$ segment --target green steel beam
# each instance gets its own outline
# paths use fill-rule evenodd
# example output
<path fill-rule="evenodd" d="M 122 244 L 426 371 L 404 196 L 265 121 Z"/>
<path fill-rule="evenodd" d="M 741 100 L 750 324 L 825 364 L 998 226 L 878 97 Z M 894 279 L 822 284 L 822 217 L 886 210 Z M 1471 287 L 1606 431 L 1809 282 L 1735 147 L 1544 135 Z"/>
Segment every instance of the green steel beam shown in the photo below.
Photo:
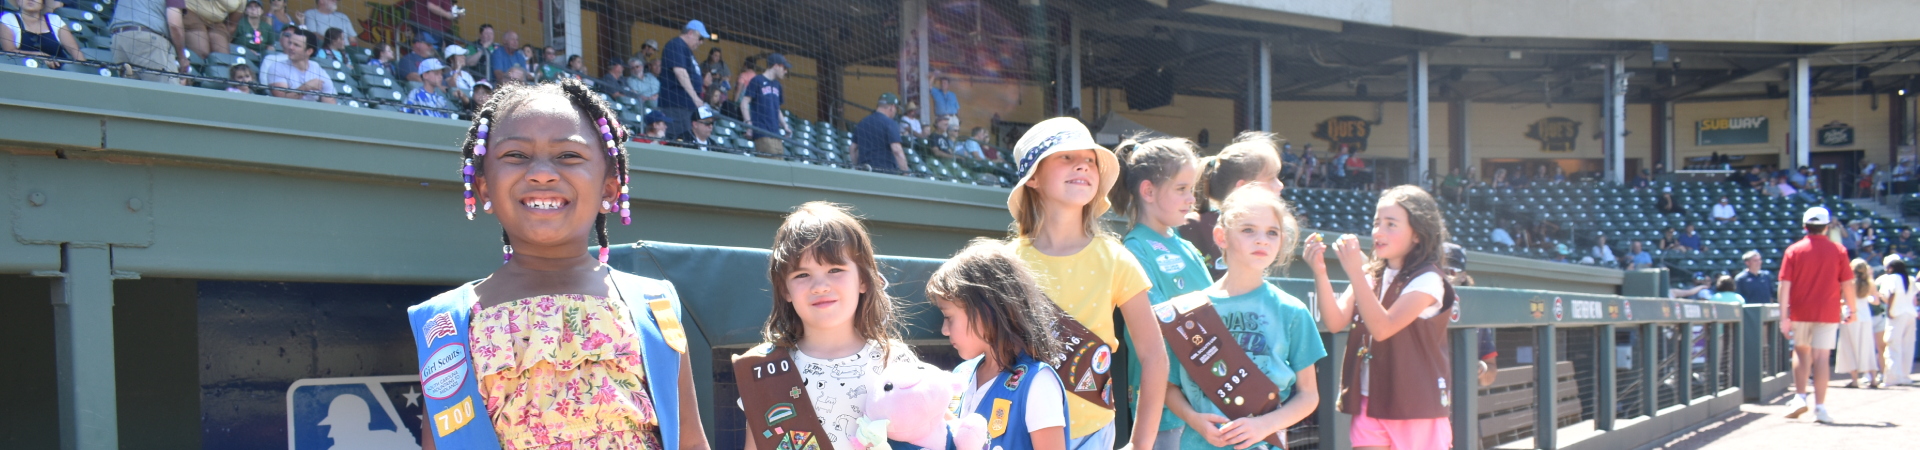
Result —
<path fill-rule="evenodd" d="M 65 449 L 118 449 L 118 422 L 113 329 L 113 292 L 110 248 L 104 244 L 76 244 L 63 246 L 64 271 L 44 274 L 60 278 L 53 286 L 56 357 L 56 371 L 58 380 L 61 447 Z"/>
<path fill-rule="evenodd" d="M 1534 448 L 1541 449 L 1556 449 L 1558 440 L 1557 413 L 1559 397 L 1556 387 L 1558 378 L 1556 367 L 1559 352 L 1557 346 L 1557 327 L 1552 324 L 1534 328 L 1535 335 L 1534 384 L 1535 403 L 1534 408 L 1535 421 Z"/>

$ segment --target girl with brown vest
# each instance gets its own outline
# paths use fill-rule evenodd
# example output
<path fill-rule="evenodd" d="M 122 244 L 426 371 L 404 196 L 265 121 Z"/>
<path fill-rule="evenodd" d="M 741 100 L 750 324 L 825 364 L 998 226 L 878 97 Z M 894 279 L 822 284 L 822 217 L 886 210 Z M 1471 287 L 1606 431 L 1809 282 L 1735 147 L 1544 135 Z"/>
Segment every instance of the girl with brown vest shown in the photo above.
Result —
<path fill-rule="evenodd" d="M 1303 256 L 1314 273 L 1318 298 L 1333 300 L 1317 302 L 1327 332 L 1349 331 L 1336 406 L 1342 412 L 1352 415 L 1351 438 L 1354 449 L 1441 449 L 1451 447 L 1449 371 L 1445 312 L 1456 304 L 1452 288 L 1441 275 L 1444 268 L 1443 245 L 1448 237 L 1442 213 L 1431 196 L 1416 186 L 1404 185 L 1384 191 L 1377 206 L 1373 229 L 1374 256 L 1367 260 L 1354 235 L 1342 235 L 1332 246 L 1350 282 L 1348 289 L 1335 298 L 1324 263 L 1327 246 L 1317 235 L 1308 237 Z"/>

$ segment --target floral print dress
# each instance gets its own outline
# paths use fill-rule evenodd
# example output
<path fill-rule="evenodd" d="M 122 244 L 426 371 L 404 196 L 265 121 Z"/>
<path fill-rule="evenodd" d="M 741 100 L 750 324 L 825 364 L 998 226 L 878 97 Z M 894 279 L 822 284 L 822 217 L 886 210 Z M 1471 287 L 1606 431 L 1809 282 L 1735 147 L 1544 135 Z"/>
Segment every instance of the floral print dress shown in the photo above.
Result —
<path fill-rule="evenodd" d="M 476 304 L 470 320 L 473 358 L 489 417 L 504 449 L 621 449 L 662 450 L 657 417 L 647 386 L 632 319 L 625 303 L 603 297 L 583 295 L 547 295 L 518 300 L 484 308 Z"/>

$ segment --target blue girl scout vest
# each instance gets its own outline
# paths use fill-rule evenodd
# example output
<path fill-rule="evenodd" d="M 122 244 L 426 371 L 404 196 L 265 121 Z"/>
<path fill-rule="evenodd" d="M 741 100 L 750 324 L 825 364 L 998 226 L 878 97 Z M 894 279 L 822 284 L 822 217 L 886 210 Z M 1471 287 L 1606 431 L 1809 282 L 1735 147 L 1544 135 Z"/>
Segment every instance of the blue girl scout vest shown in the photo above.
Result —
<path fill-rule="evenodd" d="M 408 313 L 416 339 L 423 393 L 426 400 L 424 419 L 431 423 L 433 439 L 439 448 L 458 449 L 502 449 L 487 412 L 469 353 L 469 315 L 476 300 L 472 290 L 479 281 L 473 281 L 409 308 Z M 620 301 L 627 303 L 633 319 L 646 376 L 648 393 L 652 396 L 664 449 L 679 449 L 680 429 L 679 367 L 681 355 L 687 350 L 686 335 L 678 316 L 682 306 L 671 283 L 609 269 Z M 652 314 L 639 314 L 638 305 L 643 305 Z"/>
<path fill-rule="evenodd" d="M 1003 369 L 982 393 L 983 397 L 974 411 L 988 419 L 988 450 L 1033 450 L 1032 437 L 1025 418 L 1028 395 L 1033 385 L 1032 378 L 1036 376 L 1058 376 L 1050 365 L 1040 361 L 1021 351 L 1011 366 Z M 952 371 L 963 378 L 970 378 L 985 355 L 963 362 Z M 1063 428 L 1063 441 L 1072 436 L 1068 420 Z M 954 411 L 955 416 L 965 415 L 960 402 L 956 402 Z M 1063 395 L 1060 412 L 1067 411 Z"/>

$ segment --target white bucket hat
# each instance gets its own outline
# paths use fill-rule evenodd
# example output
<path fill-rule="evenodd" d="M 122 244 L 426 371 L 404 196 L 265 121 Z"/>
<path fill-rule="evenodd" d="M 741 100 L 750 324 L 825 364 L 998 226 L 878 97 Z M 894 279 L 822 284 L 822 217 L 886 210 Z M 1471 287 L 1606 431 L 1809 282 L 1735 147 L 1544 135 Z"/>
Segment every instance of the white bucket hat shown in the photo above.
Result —
<path fill-rule="evenodd" d="M 1117 181 L 1119 169 L 1117 159 L 1111 151 L 1095 142 L 1089 130 L 1077 119 L 1070 117 L 1058 117 L 1040 122 L 1029 129 L 1018 141 L 1014 149 L 1018 178 L 1008 199 L 1009 212 L 1018 217 L 1021 211 L 1026 210 L 1029 202 L 1027 191 L 1024 187 L 1031 178 L 1037 165 L 1049 155 L 1060 152 L 1092 149 L 1096 154 L 1096 163 L 1099 174 L 1099 187 L 1094 200 L 1090 220 L 1097 218 L 1110 209 L 1110 203 L 1106 195 Z"/>

